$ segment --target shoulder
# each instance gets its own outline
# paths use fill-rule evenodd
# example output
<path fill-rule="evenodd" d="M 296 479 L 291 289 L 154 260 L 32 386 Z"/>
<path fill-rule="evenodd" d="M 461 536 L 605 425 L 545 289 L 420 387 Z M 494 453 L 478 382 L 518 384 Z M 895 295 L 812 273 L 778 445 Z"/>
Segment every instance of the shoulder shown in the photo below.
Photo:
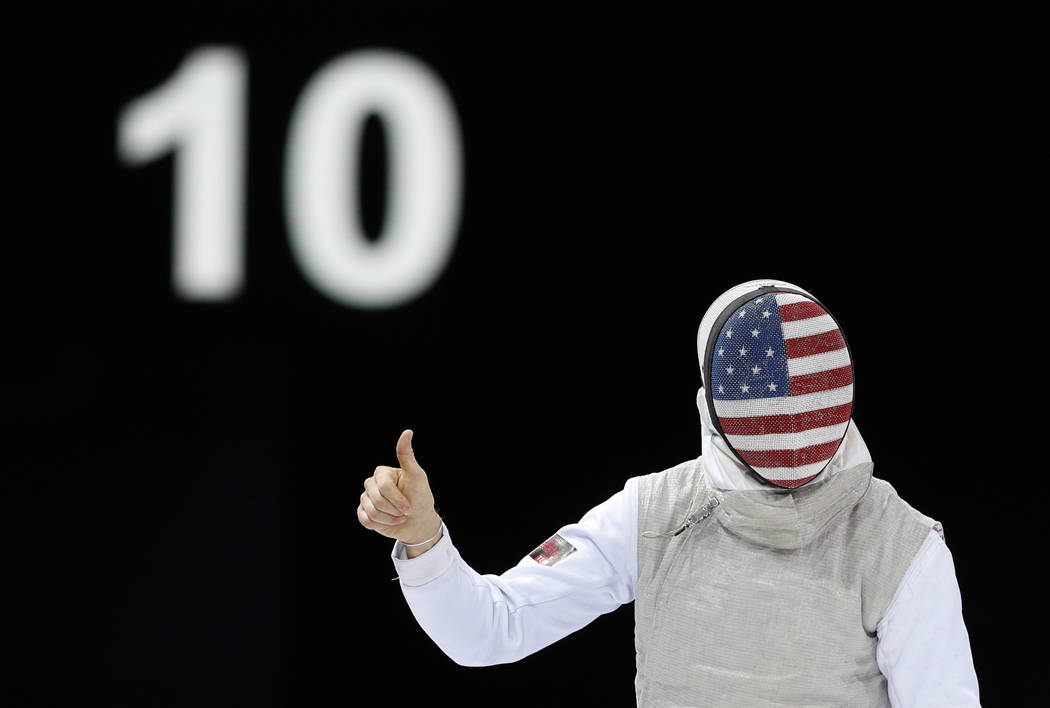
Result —
<path fill-rule="evenodd" d="M 637 477 L 635 479 L 649 483 L 660 482 L 670 480 L 675 481 L 691 477 L 699 471 L 701 458 L 699 457 L 685 461 L 666 469 Z"/>
<path fill-rule="evenodd" d="M 677 464 L 668 469 L 642 476 L 637 478 L 637 499 L 639 518 L 644 518 L 653 523 L 669 522 L 673 518 L 678 518 L 687 510 L 700 489 L 697 485 L 703 485 L 703 478 L 700 457 Z"/>
<path fill-rule="evenodd" d="M 854 508 L 855 532 L 852 536 L 851 550 L 861 562 L 866 598 L 864 617 L 866 630 L 872 631 L 893 598 L 907 570 L 912 565 L 930 534 L 938 525 L 934 519 L 920 512 L 902 499 L 892 485 L 884 480 L 873 477 L 867 493 Z"/>
<path fill-rule="evenodd" d="M 701 472 L 700 457 L 692 460 L 685 461 L 667 469 L 634 478 L 641 499 L 645 499 L 647 495 L 657 494 L 661 495 L 668 490 L 691 491 Z"/>
<path fill-rule="evenodd" d="M 934 519 L 917 510 L 901 497 L 893 486 L 885 480 L 873 476 L 868 490 L 861 502 L 864 511 L 871 521 L 882 526 L 888 525 L 905 530 L 924 538 L 929 531 L 938 525 Z"/>

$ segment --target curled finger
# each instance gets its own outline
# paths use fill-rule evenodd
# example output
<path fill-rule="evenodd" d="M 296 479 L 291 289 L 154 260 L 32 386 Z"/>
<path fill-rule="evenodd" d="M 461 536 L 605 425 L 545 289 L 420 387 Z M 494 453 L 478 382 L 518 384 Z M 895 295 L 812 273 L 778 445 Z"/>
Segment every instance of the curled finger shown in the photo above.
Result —
<path fill-rule="evenodd" d="M 374 523 L 386 526 L 398 525 L 408 519 L 405 516 L 388 513 L 377 508 L 373 503 L 369 494 L 366 492 L 361 494 L 360 507 L 365 513 L 367 517 Z"/>
<path fill-rule="evenodd" d="M 408 507 L 408 501 L 397 488 L 396 483 L 388 476 L 384 475 L 368 479 L 365 483 L 365 491 L 375 508 L 393 516 L 402 516 L 406 514 Z"/>

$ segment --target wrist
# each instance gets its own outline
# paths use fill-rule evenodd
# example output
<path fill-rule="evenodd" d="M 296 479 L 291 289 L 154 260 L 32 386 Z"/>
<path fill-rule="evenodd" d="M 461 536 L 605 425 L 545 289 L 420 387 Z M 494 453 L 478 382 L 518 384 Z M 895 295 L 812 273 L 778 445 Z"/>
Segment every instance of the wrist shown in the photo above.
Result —
<path fill-rule="evenodd" d="M 443 524 L 439 516 L 435 512 L 433 523 L 425 526 L 424 528 L 432 528 L 436 530 L 418 539 L 411 538 L 401 539 L 402 543 L 405 548 L 406 555 L 410 559 L 418 556 L 425 552 L 437 544 L 443 536 Z"/>

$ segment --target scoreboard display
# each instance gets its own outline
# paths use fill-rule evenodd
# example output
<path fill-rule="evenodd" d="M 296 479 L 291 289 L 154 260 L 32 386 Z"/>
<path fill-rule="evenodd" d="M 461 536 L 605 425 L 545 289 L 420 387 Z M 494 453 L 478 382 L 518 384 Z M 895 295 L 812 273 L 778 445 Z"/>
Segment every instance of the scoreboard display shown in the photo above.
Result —
<path fill-rule="evenodd" d="M 697 326 L 712 299 L 735 283 L 766 276 L 798 283 L 834 312 L 849 340 L 856 376 L 855 414 L 881 476 L 918 510 L 941 521 L 954 558 L 984 705 L 1023 705 L 1047 685 L 1015 633 L 1042 598 L 1035 586 L 1002 582 L 1026 571 L 1025 538 L 1035 538 L 1040 476 L 1023 456 L 1007 456 L 1010 428 L 1037 393 L 1040 357 L 1037 285 L 1044 281 L 1046 118 L 1037 54 L 1023 38 L 1000 45 L 916 30 L 864 41 L 843 29 L 832 39 L 730 37 L 722 24 L 640 7 L 621 17 L 538 8 L 186 3 L 155 9 L 83 9 L 31 23 L 35 49 L 11 69 L 8 306 L 10 476 L 7 514 L 28 540 L 12 535 L 32 623 L 22 658 L 51 676 L 16 689 L 17 705 L 45 704 L 59 674 L 83 705 L 293 706 L 315 704 L 634 705 L 634 610 L 628 605 L 515 664 L 468 669 L 446 657 L 416 623 L 399 589 L 388 540 L 361 527 L 355 514 L 363 482 L 378 465 L 396 465 L 395 442 L 407 427 L 459 554 L 479 573 L 500 574 L 635 477 L 699 456 Z"/>

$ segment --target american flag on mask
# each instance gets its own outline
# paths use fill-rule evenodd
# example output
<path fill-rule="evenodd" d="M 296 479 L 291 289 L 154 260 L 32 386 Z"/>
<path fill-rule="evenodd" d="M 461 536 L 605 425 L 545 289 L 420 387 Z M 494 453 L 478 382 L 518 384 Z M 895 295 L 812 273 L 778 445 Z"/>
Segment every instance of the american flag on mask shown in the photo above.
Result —
<path fill-rule="evenodd" d="M 722 326 L 711 354 L 711 392 L 715 413 L 728 443 L 744 461 L 760 475 L 778 486 L 793 488 L 812 480 L 826 465 L 840 445 L 850 419 L 853 400 L 853 369 L 844 338 L 835 321 L 819 304 L 800 294 L 782 292 L 759 295 L 735 310 Z"/>

